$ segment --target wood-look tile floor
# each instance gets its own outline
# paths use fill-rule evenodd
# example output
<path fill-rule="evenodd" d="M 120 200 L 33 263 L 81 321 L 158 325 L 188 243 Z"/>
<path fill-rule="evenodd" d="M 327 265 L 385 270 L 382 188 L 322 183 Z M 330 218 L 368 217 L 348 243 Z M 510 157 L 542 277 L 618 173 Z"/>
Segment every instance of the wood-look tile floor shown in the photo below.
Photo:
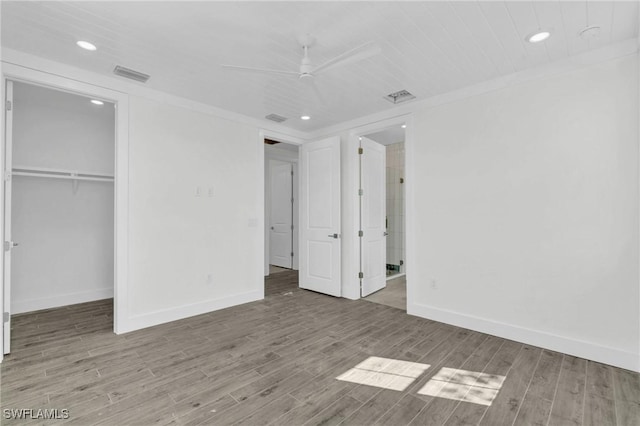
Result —
<path fill-rule="evenodd" d="M 112 333 L 112 301 L 100 301 L 14 317 L 13 351 L 1 365 L 1 408 L 47 408 L 68 409 L 70 418 L 64 423 L 83 425 L 173 424 L 312 425 L 547 425 L 638 425 L 640 417 L 640 375 L 594 362 L 407 315 L 399 309 L 373 303 L 334 298 L 298 289 L 296 271 L 275 274 L 267 280 L 264 300 L 118 336 Z M 419 393 L 443 368 L 507 377 L 490 405 L 481 404 Z M 364 385 L 335 379 L 371 356 L 409 361 L 430 366 L 402 391 Z M 56 424 L 42 419 L 31 424 Z M 19 424 L 2 418 L 3 424 Z"/>
<path fill-rule="evenodd" d="M 406 311 L 407 302 L 406 299 L 406 276 L 402 276 L 387 280 L 385 288 L 362 299 L 374 303 L 377 303 L 393 307 Z"/>

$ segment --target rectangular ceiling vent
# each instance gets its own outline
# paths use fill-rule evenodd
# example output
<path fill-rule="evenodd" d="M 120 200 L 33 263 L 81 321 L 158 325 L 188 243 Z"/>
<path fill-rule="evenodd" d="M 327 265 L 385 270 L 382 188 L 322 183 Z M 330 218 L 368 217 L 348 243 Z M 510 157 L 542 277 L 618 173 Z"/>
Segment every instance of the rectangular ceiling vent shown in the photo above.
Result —
<path fill-rule="evenodd" d="M 267 119 L 276 122 L 281 123 L 287 120 L 288 119 L 284 117 L 273 113 L 266 116 L 264 117 Z"/>
<path fill-rule="evenodd" d="M 119 76 L 137 81 L 144 83 L 146 83 L 151 76 L 125 67 L 118 65 L 114 68 L 113 73 Z"/>
<path fill-rule="evenodd" d="M 408 101 L 416 98 L 415 96 L 406 90 L 401 90 L 387 95 L 383 98 L 394 104 L 396 104 Z"/>

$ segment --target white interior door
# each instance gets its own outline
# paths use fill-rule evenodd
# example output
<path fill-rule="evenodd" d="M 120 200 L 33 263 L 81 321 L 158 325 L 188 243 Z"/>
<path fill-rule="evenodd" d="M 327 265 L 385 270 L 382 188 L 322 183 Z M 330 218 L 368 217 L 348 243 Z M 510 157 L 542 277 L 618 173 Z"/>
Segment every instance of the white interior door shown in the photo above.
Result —
<path fill-rule="evenodd" d="M 4 163 L 5 177 L 10 177 L 4 179 L 4 222 L 3 226 L 4 232 L 4 239 L 3 250 L 4 254 L 3 299 L 3 352 L 6 354 L 10 352 L 11 330 L 11 319 L 10 315 L 11 309 L 11 254 L 13 247 L 17 244 L 12 241 L 11 230 L 11 193 L 12 185 L 10 175 L 12 167 L 13 116 L 13 82 L 7 80 L 5 111 L 5 159 Z"/>
<path fill-rule="evenodd" d="M 361 296 L 363 297 L 380 290 L 386 286 L 386 228 L 385 224 L 386 214 L 386 182 L 385 178 L 386 148 L 382 145 L 364 137 L 360 141 L 360 165 L 361 199 L 360 205 L 361 231 L 361 270 L 363 274 L 361 280 Z"/>
<path fill-rule="evenodd" d="M 270 216 L 270 233 L 269 237 L 270 249 L 270 264 L 286 268 L 292 268 L 293 252 L 293 185 L 292 164 L 286 162 L 275 160 L 271 160 L 270 165 L 270 193 L 271 197 Z"/>
<path fill-rule="evenodd" d="M 335 296 L 341 296 L 341 248 L 340 235 L 341 231 L 340 216 L 340 140 L 339 136 L 303 144 L 300 148 L 300 262 L 299 287 Z"/>

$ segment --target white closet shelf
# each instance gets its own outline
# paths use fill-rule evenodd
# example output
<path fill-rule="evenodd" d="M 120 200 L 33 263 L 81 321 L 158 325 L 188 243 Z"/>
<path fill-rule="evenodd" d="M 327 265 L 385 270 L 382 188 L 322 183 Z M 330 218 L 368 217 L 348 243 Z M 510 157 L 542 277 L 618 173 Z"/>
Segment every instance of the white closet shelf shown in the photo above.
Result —
<path fill-rule="evenodd" d="M 113 182 L 115 176 L 98 173 L 83 171 L 50 168 L 23 166 L 14 166 L 11 173 L 15 176 L 21 176 L 34 177 L 63 179 L 79 181 L 100 181 Z"/>

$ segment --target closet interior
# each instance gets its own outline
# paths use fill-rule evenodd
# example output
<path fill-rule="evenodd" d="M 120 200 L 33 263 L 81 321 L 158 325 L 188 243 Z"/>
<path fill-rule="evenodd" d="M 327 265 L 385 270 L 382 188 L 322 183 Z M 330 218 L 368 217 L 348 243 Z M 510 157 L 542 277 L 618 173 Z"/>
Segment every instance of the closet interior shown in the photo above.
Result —
<path fill-rule="evenodd" d="M 10 135 L 6 141 L 6 169 L 11 170 L 10 185 L 5 186 L 5 232 L 13 243 L 10 259 L 10 280 L 5 279 L 5 286 L 10 285 L 11 314 L 27 312 L 114 297 L 114 165 L 115 143 L 115 105 L 106 101 L 20 82 L 8 82 L 7 90 L 11 96 Z"/>

